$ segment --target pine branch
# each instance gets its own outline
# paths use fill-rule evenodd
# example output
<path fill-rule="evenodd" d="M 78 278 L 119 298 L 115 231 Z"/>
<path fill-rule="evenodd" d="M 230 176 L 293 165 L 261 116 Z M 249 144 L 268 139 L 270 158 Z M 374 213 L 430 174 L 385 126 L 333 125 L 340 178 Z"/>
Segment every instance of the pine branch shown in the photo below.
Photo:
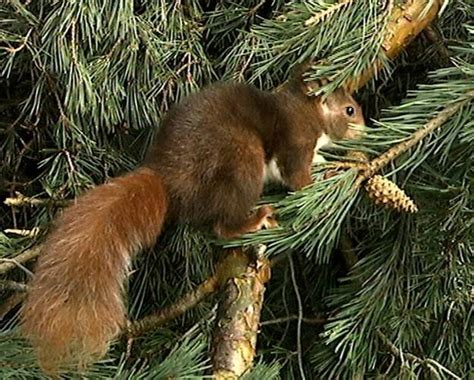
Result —
<path fill-rule="evenodd" d="M 385 39 L 382 44 L 385 57 L 389 59 L 393 59 L 397 57 L 419 33 L 425 29 L 437 15 L 441 7 L 442 0 L 408 0 L 401 4 L 395 6 L 386 29 Z M 349 91 L 354 91 L 362 87 L 385 66 L 384 62 L 380 59 L 374 62 L 372 66 L 361 73 L 357 78 L 353 78 L 347 81 L 345 85 Z"/>
<path fill-rule="evenodd" d="M 323 21 L 332 16 L 335 12 L 339 11 L 339 9 L 347 6 L 354 2 L 354 0 L 345 0 L 339 2 L 324 10 L 312 16 L 304 22 L 304 25 L 308 27 L 313 26 Z"/>
<path fill-rule="evenodd" d="M 218 275 L 216 274 L 207 279 L 193 290 L 185 295 L 173 304 L 153 314 L 136 321 L 130 322 L 129 324 L 124 332 L 129 339 L 140 336 L 157 329 L 159 327 L 184 313 L 195 306 L 207 297 L 216 292 L 219 287 Z"/>
<path fill-rule="evenodd" d="M 436 369 L 437 369 L 447 374 L 457 380 L 461 380 L 461 378 L 450 370 L 431 358 L 421 358 L 409 352 L 403 352 L 384 334 L 378 329 L 376 329 L 376 334 L 381 341 L 397 359 L 402 362 L 407 361 L 419 364 L 425 368 L 438 378 L 440 378 Z M 355 274 L 359 271 L 354 267 L 357 261 L 355 261 L 352 253 L 349 255 L 343 253 L 343 259 L 345 262 L 347 268 Z M 354 252 L 354 248 L 352 243 L 349 238 L 345 235 L 344 248 L 347 252 Z M 359 280 L 357 276 L 353 276 L 354 279 L 361 288 L 364 284 Z"/>
<path fill-rule="evenodd" d="M 409 139 L 392 147 L 381 155 L 371 161 L 367 164 L 361 164 L 362 169 L 355 183 L 355 187 L 359 187 L 363 181 L 371 177 L 380 170 L 402 154 L 417 144 L 428 135 L 440 127 L 466 104 L 471 101 L 474 96 L 474 90 L 467 92 L 466 95 L 466 99 L 460 100 L 454 104 L 450 105 L 440 112 L 421 128 L 416 131 Z"/>
<path fill-rule="evenodd" d="M 240 250 L 228 250 L 222 252 L 223 258 L 217 263 L 215 273 L 200 284 L 194 289 L 186 294 L 173 304 L 153 314 L 136 321 L 131 321 L 124 332 L 128 337 L 133 338 L 147 333 L 156 329 L 164 324 L 181 315 L 197 305 L 207 297 L 213 294 L 226 283 L 229 278 L 240 277 L 246 273 L 249 260 L 246 256 L 239 254 Z"/>
<path fill-rule="evenodd" d="M 251 368 L 256 351 L 256 343 L 261 310 L 263 302 L 263 296 L 265 289 L 264 284 L 270 279 L 270 269 L 269 262 L 262 257 L 263 252 L 259 252 L 256 259 L 250 259 L 247 253 L 240 248 L 229 253 L 238 264 L 245 260 L 249 260 L 244 272 L 237 276 L 230 277 L 223 286 L 223 298 L 219 304 L 218 315 L 212 348 L 213 376 L 217 379 L 235 379 L 239 377 Z"/>

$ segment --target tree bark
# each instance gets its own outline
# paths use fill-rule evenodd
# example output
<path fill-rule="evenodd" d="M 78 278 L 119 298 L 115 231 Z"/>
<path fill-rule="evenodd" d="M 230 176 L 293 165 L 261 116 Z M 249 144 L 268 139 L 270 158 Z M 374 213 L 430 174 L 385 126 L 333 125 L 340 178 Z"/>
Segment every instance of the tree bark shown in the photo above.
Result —
<path fill-rule="evenodd" d="M 382 45 L 385 55 L 389 59 L 394 59 L 407 47 L 410 42 L 432 22 L 437 15 L 441 7 L 441 0 L 436 0 L 432 1 L 428 0 L 407 0 L 402 4 L 398 4 L 394 6 L 389 23 L 387 27 L 385 39 Z M 346 84 L 347 89 L 351 92 L 355 91 L 361 88 L 375 75 L 383 68 L 382 62 L 378 59 L 372 67 L 366 70 L 357 78 L 349 80 Z"/>
<path fill-rule="evenodd" d="M 230 265 L 234 259 L 238 264 L 247 259 L 246 271 L 237 276 L 228 279 L 223 286 L 222 298 L 219 304 L 217 322 L 214 334 L 212 354 L 213 374 L 216 379 L 235 379 L 239 377 L 252 367 L 253 361 L 256 351 L 257 336 L 265 288 L 264 284 L 270 279 L 270 268 L 268 260 L 264 259 L 261 251 L 254 257 L 241 249 L 236 249 L 226 253 L 231 256 Z"/>

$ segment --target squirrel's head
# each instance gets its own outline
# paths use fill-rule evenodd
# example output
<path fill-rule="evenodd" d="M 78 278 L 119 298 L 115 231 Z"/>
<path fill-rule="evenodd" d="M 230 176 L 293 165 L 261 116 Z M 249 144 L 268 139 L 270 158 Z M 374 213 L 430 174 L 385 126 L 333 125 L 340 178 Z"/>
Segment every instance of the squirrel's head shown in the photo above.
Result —
<path fill-rule="evenodd" d="M 355 139 L 361 136 L 365 122 L 361 108 L 349 92 L 344 88 L 338 88 L 330 94 L 326 96 L 313 96 L 307 95 L 328 82 L 324 80 L 314 81 L 309 81 L 305 80 L 305 72 L 310 68 L 311 62 L 297 66 L 293 73 L 293 77 L 287 85 L 286 89 L 299 96 L 304 96 L 311 108 L 314 107 L 315 112 L 321 120 L 322 127 L 331 140 L 339 140 L 344 138 Z"/>
<path fill-rule="evenodd" d="M 325 98 L 321 97 L 315 97 L 315 107 L 319 108 L 326 134 L 333 140 L 337 140 L 345 138 L 354 139 L 360 137 L 365 122 L 361 108 L 349 92 L 344 89 L 337 89 Z"/>

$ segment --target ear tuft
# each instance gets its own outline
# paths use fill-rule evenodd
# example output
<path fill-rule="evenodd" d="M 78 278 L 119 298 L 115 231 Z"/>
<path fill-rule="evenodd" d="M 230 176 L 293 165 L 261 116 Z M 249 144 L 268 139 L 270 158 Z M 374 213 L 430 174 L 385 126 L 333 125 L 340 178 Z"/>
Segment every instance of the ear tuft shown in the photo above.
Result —
<path fill-rule="evenodd" d="M 311 92 L 320 87 L 321 87 L 321 83 L 317 81 L 311 81 L 305 80 L 305 75 L 310 69 L 314 62 L 313 60 L 309 60 L 309 61 L 302 63 L 296 65 L 293 69 L 293 71 L 287 87 L 291 92 L 301 94 L 307 96 L 309 92 Z"/>

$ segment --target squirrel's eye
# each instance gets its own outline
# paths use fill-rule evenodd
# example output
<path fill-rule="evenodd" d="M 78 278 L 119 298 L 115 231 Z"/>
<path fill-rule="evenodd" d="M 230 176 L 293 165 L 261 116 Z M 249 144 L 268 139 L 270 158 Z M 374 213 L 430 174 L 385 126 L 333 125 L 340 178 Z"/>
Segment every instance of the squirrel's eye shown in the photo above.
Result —
<path fill-rule="evenodd" d="M 354 108 L 350 106 L 348 107 L 346 107 L 346 114 L 349 116 L 353 116 L 355 112 Z"/>

